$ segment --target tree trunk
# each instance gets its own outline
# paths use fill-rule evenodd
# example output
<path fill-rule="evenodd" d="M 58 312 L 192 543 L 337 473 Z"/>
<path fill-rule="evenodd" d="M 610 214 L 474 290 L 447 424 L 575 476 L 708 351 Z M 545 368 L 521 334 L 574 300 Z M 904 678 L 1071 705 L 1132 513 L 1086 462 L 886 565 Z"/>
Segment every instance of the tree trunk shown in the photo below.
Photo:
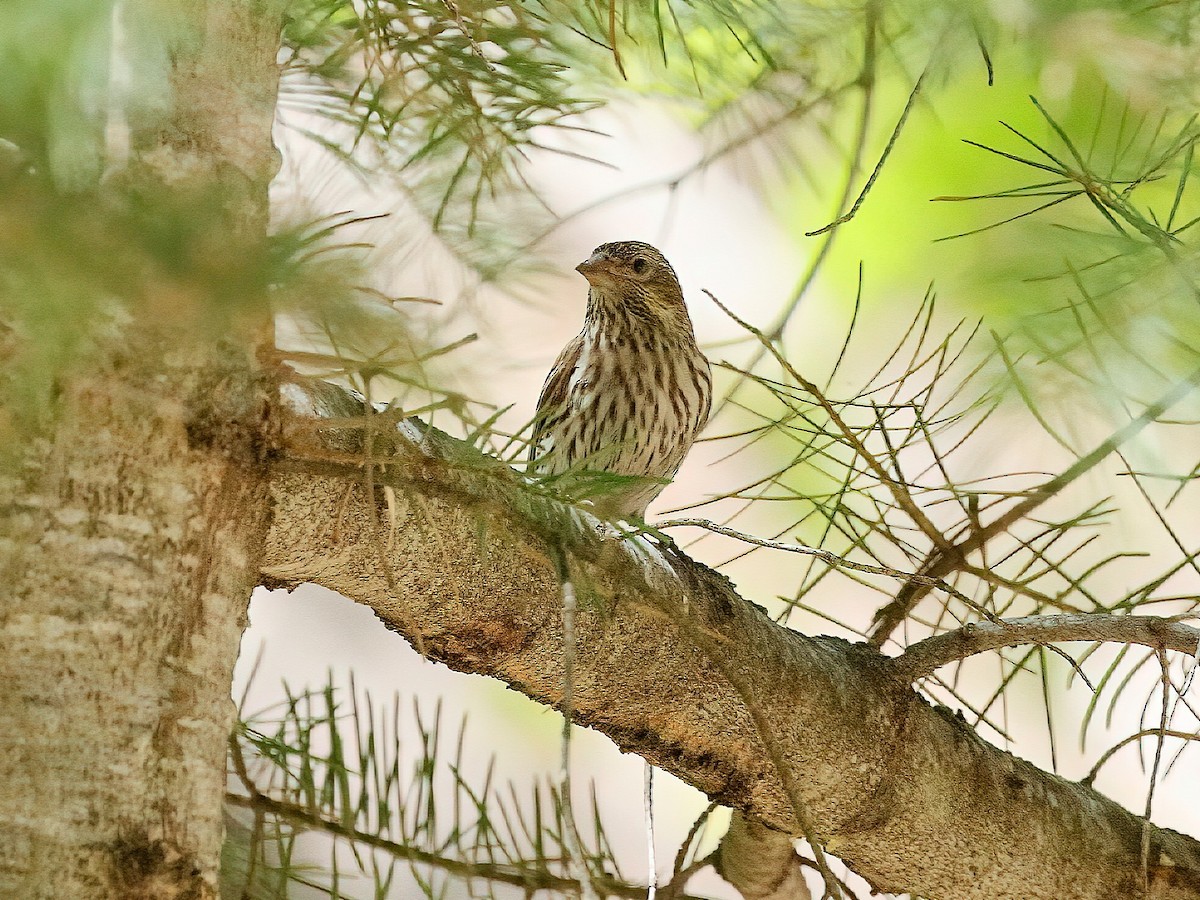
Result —
<path fill-rule="evenodd" d="M 70 386 L 57 426 L 26 470 L 2 516 L 6 599 L 1 634 L 0 679 L 5 684 L 0 712 L 0 895 L 16 897 L 202 897 L 215 895 L 227 742 L 233 721 L 230 685 L 267 516 L 263 459 L 255 440 L 266 398 L 247 378 L 245 363 L 222 372 L 208 361 L 201 368 L 155 363 L 78 379 Z M 143 342 L 132 352 L 149 358 L 156 348 Z M 214 418 L 212 396 L 229 405 Z"/>
<path fill-rule="evenodd" d="M 197 326 L 208 298 L 189 306 L 187 288 L 151 270 L 143 287 L 150 307 L 113 303 L 112 321 L 93 370 L 66 375 L 48 425 L 23 451 L 0 496 L 0 567 L 5 591 L 0 614 L 0 896 L 31 898 L 205 898 L 216 897 L 228 739 L 235 713 L 229 689 L 268 522 L 269 388 L 254 366 L 252 333 L 262 334 L 263 297 L 246 297 L 251 313 L 230 315 L 225 341 Z M 173 113 L 134 130 L 132 163 L 109 187 L 223 198 L 216 227 L 234 253 L 242 238 L 261 248 L 267 221 L 267 185 L 277 163 L 270 131 L 277 83 L 278 4 L 229 1 L 175 6 L 182 17 L 172 55 Z M 127 3 L 125 16 L 139 15 L 138 3 Z"/>

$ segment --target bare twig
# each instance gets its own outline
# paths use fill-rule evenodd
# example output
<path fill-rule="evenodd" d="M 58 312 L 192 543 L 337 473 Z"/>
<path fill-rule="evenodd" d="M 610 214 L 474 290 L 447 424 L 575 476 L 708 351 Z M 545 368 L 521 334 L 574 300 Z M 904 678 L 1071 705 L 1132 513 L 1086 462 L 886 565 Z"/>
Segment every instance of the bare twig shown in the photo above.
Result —
<path fill-rule="evenodd" d="M 1100 770 L 1116 752 L 1128 745 L 1143 738 L 1153 736 L 1171 737 L 1187 741 L 1195 741 L 1200 742 L 1200 733 L 1192 733 L 1173 730 L 1161 730 L 1157 728 L 1141 730 L 1123 739 L 1105 751 L 1081 781 L 1085 785 L 1092 785 Z"/>
<path fill-rule="evenodd" d="M 1153 801 L 1162 763 L 1163 748 L 1170 714 L 1170 693 L 1171 687 L 1166 654 L 1160 646 L 1156 651 L 1160 669 L 1161 700 L 1160 722 L 1156 730 L 1155 753 L 1150 775 L 1142 822 L 1141 863 L 1142 887 L 1144 895 L 1149 896 L 1150 888 L 1150 878 L 1149 874 L 1151 833 L 1150 828 L 1150 819 L 1153 809 Z M 1196 648 L 1200 652 L 1200 643 Z"/>
<path fill-rule="evenodd" d="M 862 103 L 853 141 L 853 148 L 846 170 L 846 177 L 835 205 L 836 215 L 841 215 L 852 195 L 865 155 L 876 95 L 877 51 L 880 5 L 876 0 L 865 4 L 863 64 L 855 83 L 862 87 Z M 766 332 L 768 341 L 772 343 L 781 337 L 829 255 L 838 231 L 834 228 L 824 232 L 821 243 L 773 325 Z M 722 410 L 734 397 L 744 383 L 744 378 L 739 378 L 728 390 L 720 402 L 715 404 L 714 415 Z M 766 345 L 756 349 L 744 368 L 752 371 L 766 354 Z"/>
<path fill-rule="evenodd" d="M 573 721 L 574 672 L 576 649 L 575 617 L 577 610 L 576 594 L 564 555 L 559 549 L 559 559 L 562 597 L 563 651 L 563 689 L 562 708 L 563 722 L 560 743 L 561 754 L 559 774 L 563 823 L 563 838 L 569 853 L 569 865 L 579 881 L 581 896 L 586 900 L 597 900 L 597 895 L 575 823 L 572 793 L 571 764 L 571 740 Z"/>
<path fill-rule="evenodd" d="M 904 107 L 895 127 L 875 167 L 858 196 L 849 210 L 821 228 L 804 233 L 809 237 L 822 235 L 851 220 L 857 213 L 877 180 L 884 165 L 887 161 L 917 99 L 928 70 L 927 65 L 917 80 Z"/>
<path fill-rule="evenodd" d="M 969 624 L 953 631 L 928 638 L 913 645 L 894 661 L 895 671 L 908 682 L 927 676 L 941 666 L 979 653 L 1011 646 L 1076 641 L 1102 641 L 1138 644 L 1161 650 L 1171 650 L 1195 654 L 1200 640 L 1200 629 L 1179 622 L 1152 616 L 1125 616 L 1106 614 L 1041 615 L 1039 616 Z"/>
<path fill-rule="evenodd" d="M 756 546 L 815 557 L 835 567 L 910 581 L 915 579 L 934 588 L 942 590 L 962 599 L 966 599 L 955 589 L 940 579 L 930 578 L 890 567 L 861 563 L 846 559 L 830 551 L 797 543 L 790 543 L 762 538 L 733 529 L 703 518 L 677 518 L 655 523 L 655 529 L 661 529 L 676 527 L 697 527 Z"/>
<path fill-rule="evenodd" d="M 672 871 L 672 876 L 659 892 L 661 900 L 675 900 L 676 892 L 682 890 L 693 873 L 713 863 L 716 852 L 704 857 L 693 859 L 691 863 L 687 863 L 687 855 L 707 824 L 711 815 L 717 809 L 718 803 L 710 802 L 703 812 L 696 818 L 678 849 Z"/>

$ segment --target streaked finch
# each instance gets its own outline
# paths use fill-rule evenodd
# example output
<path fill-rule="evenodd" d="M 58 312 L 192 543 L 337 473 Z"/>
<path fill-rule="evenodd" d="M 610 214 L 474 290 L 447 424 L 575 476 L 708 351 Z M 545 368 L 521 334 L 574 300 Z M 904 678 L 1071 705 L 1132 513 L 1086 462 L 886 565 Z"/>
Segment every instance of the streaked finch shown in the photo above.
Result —
<path fill-rule="evenodd" d="M 673 268 L 656 248 L 642 242 L 626 241 L 603 244 L 577 269 L 590 284 L 583 330 L 565 346 L 548 374 L 538 402 L 532 450 L 532 469 L 545 474 L 604 473 L 625 477 L 606 484 L 599 478 L 592 499 L 599 513 L 609 518 L 642 517 L 647 506 L 674 476 L 708 416 L 711 402 L 711 376 L 709 364 L 697 345 L 681 289 Z"/>

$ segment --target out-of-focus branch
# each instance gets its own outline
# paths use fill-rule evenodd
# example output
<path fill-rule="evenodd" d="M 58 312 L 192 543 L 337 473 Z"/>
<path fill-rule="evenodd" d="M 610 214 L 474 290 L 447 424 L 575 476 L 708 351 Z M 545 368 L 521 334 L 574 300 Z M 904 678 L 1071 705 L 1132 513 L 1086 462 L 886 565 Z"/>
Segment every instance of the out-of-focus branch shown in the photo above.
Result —
<path fill-rule="evenodd" d="M 497 677 L 539 702 L 558 707 L 562 700 L 563 648 L 559 585 L 550 548 L 562 547 L 580 592 L 573 701 L 575 718 L 719 801 L 788 836 L 802 833 L 793 811 L 803 808 L 816 838 L 879 889 L 960 898 L 1140 898 L 1142 820 L 1088 788 L 1063 781 L 982 741 L 962 720 L 923 701 L 876 650 L 827 637 L 807 637 L 774 624 L 762 610 L 740 597 L 728 580 L 673 549 L 605 533 L 587 513 L 541 495 L 502 464 L 414 421 L 375 435 L 376 496 L 363 488 L 363 429 L 315 429 L 311 417 L 285 429 L 273 483 L 274 517 L 263 566 L 265 582 L 276 587 L 314 581 L 370 606 L 394 631 L 418 630 L 429 656 L 458 670 Z M 1200 898 L 1200 841 L 1151 826 L 1150 880 L 1154 897 Z M 292 408 L 308 416 L 354 416 L 356 400 L 327 386 L 288 387 Z M 370 531 L 376 518 L 388 531 L 389 553 L 381 562 Z M 788 768 L 787 791 L 773 758 Z"/>

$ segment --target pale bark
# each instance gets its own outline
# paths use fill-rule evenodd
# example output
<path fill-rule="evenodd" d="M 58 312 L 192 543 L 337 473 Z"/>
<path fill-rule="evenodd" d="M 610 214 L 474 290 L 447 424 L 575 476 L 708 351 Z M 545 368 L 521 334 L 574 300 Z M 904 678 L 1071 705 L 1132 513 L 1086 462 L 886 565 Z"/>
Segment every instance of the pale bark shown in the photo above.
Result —
<path fill-rule="evenodd" d="M 266 516 L 265 467 L 251 436 L 262 417 L 264 394 L 253 389 L 243 360 L 226 381 L 213 369 L 182 370 L 166 364 L 81 379 L 71 386 L 59 425 L 34 458 L 0 513 L 5 599 L 0 627 L 0 680 L 5 686 L 0 712 L 0 897 L 214 897 L 227 742 L 233 719 L 230 685 Z"/>
<path fill-rule="evenodd" d="M 227 741 L 235 717 L 229 689 L 267 525 L 270 389 L 256 373 L 247 321 L 231 328 L 232 344 L 219 346 L 194 323 L 171 321 L 203 307 L 206 297 L 189 304 L 189 286 L 146 279 L 150 310 L 113 301 L 113 322 L 97 323 L 91 371 L 64 374 L 58 400 L 40 437 L 13 455 L 21 461 L 0 486 L 0 684 L 0 896 L 27 898 L 210 898 L 217 893 Z M 129 169 L 111 173 L 114 192 L 128 185 L 149 191 L 219 192 L 225 203 L 213 223 L 227 237 L 263 241 L 267 216 L 267 186 L 276 161 L 270 134 L 277 80 L 278 4 L 211 1 L 153 9 L 182 17 L 172 60 L 173 113 L 161 122 L 135 122 Z M 149 13 L 131 1 L 125 15 Z"/>
<path fill-rule="evenodd" d="M 598 533 L 586 516 L 521 489 L 509 470 L 446 438 L 403 423 L 393 453 L 370 477 L 395 491 L 391 512 L 381 490 L 368 504 L 361 449 L 346 428 L 320 436 L 310 425 L 289 430 L 288 458 L 273 480 L 274 518 L 267 545 L 264 579 L 275 586 L 315 581 L 373 608 L 387 626 L 419 641 L 429 655 L 458 670 L 494 676 L 551 706 L 561 699 L 563 646 L 554 555 L 564 550 L 581 593 L 573 702 L 577 720 L 771 828 L 798 836 L 797 808 L 803 811 L 818 839 L 881 890 L 917 892 L 935 898 L 1200 898 L 1200 842 L 1149 826 L 1148 893 L 1143 887 L 1141 820 L 1089 788 L 1057 778 L 984 742 L 962 720 L 921 700 L 889 660 L 872 649 L 829 638 L 807 637 L 775 625 L 760 609 L 737 595 L 729 581 L 680 554 Z M 293 402 L 324 415 L 353 416 L 358 408 L 324 387 L 314 399 L 291 387 Z"/>
<path fill-rule="evenodd" d="M 745 900 L 811 900 L 811 894 L 804 880 L 802 864 L 793 847 L 793 841 L 788 835 L 775 831 L 736 812 L 732 815 L 729 828 L 722 840 L 717 868 L 723 878 L 739 890 Z"/>
<path fill-rule="evenodd" d="M 899 663 L 908 681 L 923 677 L 947 663 L 998 648 L 1028 644 L 1042 644 L 1079 641 L 1088 642 L 1099 641 L 1138 644 L 1160 650 L 1172 650 L 1194 655 L 1200 652 L 1200 629 L 1179 622 L 1152 616 L 1075 614 L 1071 615 L 1048 615 L 972 623 L 953 631 L 927 638 L 909 647 Z"/>

